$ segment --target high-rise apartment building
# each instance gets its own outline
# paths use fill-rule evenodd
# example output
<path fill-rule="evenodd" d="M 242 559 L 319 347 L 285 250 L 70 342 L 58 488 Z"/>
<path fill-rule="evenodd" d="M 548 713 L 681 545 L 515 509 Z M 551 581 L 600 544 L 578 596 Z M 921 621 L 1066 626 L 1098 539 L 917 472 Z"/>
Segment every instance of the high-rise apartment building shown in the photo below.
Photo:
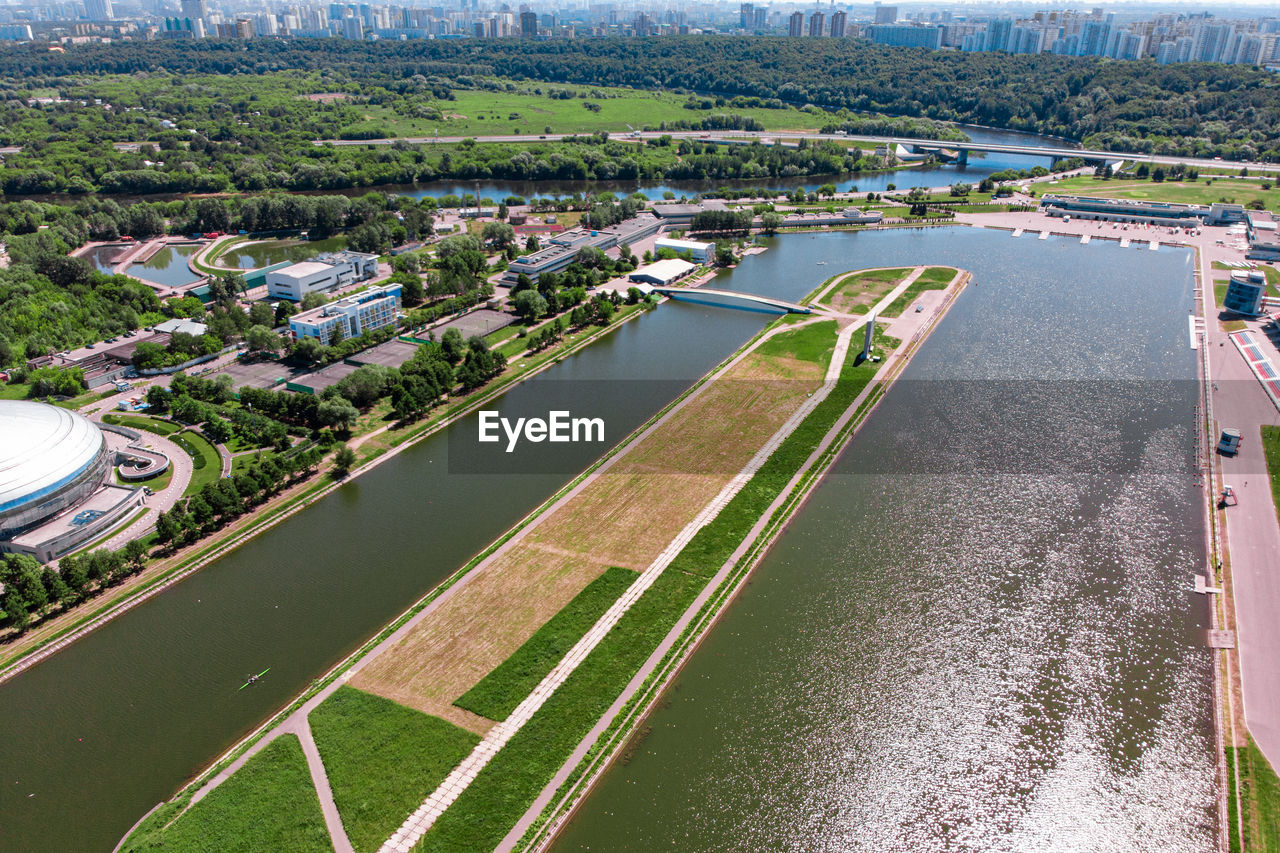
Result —
<path fill-rule="evenodd" d="M 830 33 L 833 38 L 842 38 L 846 35 L 847 17 L 847 13 L 843 11 L 837 11 L 832 14 L 831 18 Z"/>
<path fill-rule="evenodd" d="M 85 4 L 87 18 L 92 21 L 111 21 L 114 17 L 111 0 L 86 0 Z"/>
<path fill-rule="evenodd" d="M 799 37 L 803 35 L 804 27 L 804 12 L 796 11 L 789 16 L 788 25 L 788 36 L 793 37 Z"/>

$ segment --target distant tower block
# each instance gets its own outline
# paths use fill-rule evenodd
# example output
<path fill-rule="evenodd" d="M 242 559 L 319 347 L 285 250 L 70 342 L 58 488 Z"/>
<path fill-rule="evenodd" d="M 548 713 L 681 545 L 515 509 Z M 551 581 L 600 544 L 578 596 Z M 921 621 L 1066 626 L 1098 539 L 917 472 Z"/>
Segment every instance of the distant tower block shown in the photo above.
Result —
<path fill-rule="evenodd" d="M 876 320 L 875 315 L 871 315 L 868 319 L 865 329 L 864 347 L 861 358 L 864 360 L 870 358 L 873 345 L 873 339 Z"/>

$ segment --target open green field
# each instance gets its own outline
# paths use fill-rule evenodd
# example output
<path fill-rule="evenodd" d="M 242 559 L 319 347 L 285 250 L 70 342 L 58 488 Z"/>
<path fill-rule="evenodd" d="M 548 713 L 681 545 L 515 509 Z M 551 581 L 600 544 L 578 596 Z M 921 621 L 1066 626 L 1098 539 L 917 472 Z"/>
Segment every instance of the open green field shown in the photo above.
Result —
<path fill-rule="evenodd" d="M 1230 791 L 1229 802 L 1230 827 L 1229 831 L 1230 849 L 1235 853 L 1274 853 L 1280 850 L 1280 780 L 1250 736 L 1247 747 L 1226 747 Z M 1243 803 L 1244 847 L 1241 852 L 1236 820 L 1238 810 Z M 1235 790 L 1235 769 L 1239 767 L 1240 791 Z"/>
<path fill-rule="evenodd" d="M 344 685 L 309 714 L 309 722 L 347 834 L 357 853 L 375 852 L 419 804 L 477 744 L 480 737 L 440 719 L 400 705 L 392 701 Z"/>
<path fill-rule="evenodd" d="M 411 116 L 396 112 L 392 107 L 372 104 L 358 104 L 368 123 L 384 126 L 391 136 L 408 136 L 473 136 L 518 134 L 535 136 L 550 133 L 625 133 L 647 127 L 658 128 L 663 122 L 696 121 L 713 114 L 731 114 L 757 118 L 768 130 L 815 130 L 837 119 L 832 113 L 808 112 L 792 107 L 782 109 L 722 107 L 704 111 L 683 108 L 688 96 L 628 89 L 519 82 L 515 91 L 455 90 L 456 100 L 431 102 L 441 114 L 441 119 Z M 574 91 L 576 97 L 565 99 L 549 97 L 550 92 Z M 599 111 L 585 105 L 598 105 Z"/>
<path fill-rule="evenodd" d="M 824 302 L 837 310 L 849 313 L 864 314 L 899 283 L 911 272 L 911 268 L 891 268 L 874 270 L 833 277 L 833 279 L 843 278 L 839 285 L 823 298 Z M 820 295 L 831 279 L 817 290 Z"/>
<path fill-rule="evenodd" d="M 189 496 L 198 492 L 208 483 L 218 480 L 221 474 L 221 463 L 218 452 L 210 442 L 201 435 L 190 430 L 185 430 L 169 437 L 193 458 L 193 471 L 191 481 L 183 495 Z"/>
<path fill-rule="evenodd" d="M 499 842 L 575 746 L 616 697 L 673 624 L 696 597 L 841 414 L 872 378 L 879 366 L 868 362 L 855 366 L 849 358 L 835 389 L 775 452 L 751 480 L 712 522 L 702 529 L 593 652 L 436 822 L 415 849 L 425 851 L 469 851 L 492 848 Z M 878 334 L 877 343 L 889 350 L 899 342 Z"/>
<path fill-rule="evenodd" d="M 923 291 L 944 289 L 955 276 L 957 272 L 954 268 L 946 267 L 929 267 L 896 299 L 882 312 L 884 317 L 898 317 Z"/>
<path fill-rule="evenodd" d="M 611 567 L 589 584 L 537 631 L 513 654 L 453 703 L 458 706 L 494 721 L 503 721 L 523 701 L 574 645 L 637 578 L 637 572 L 617 567 Z"/>
<path fill-rule="evenodd" d="M 205 851 L 220 853 L 260 853 L 264 851 L 290 851 L 294 853 L 327 853 L 332 850 L 319 805 L 297 735 L 287 734 L 279 737 L 246 763 L 242 768 L 169 826 L 131 836 L 121 849 L 126 852 L 161 850 L 182 853 Z"/>
<path fill-rule="evenodd" d="M 1240 180 L 1216 180 L 1211 184 L 1206 184 L 1204 177 L 1195 182 L 1179 181 L 1156 182 L 1119 178 L 1106 181 L 1088 176 L 1062 179 L 1056 184 L 1043 184 L 1043 192 L 1194 204 L 1209 204 L 1225 200 L 1234 203 L 1245 204 L 1259 199 L 1270 209 L 1280 203 L 1280 189 L 1263 190 L 1260 182 Z"/>

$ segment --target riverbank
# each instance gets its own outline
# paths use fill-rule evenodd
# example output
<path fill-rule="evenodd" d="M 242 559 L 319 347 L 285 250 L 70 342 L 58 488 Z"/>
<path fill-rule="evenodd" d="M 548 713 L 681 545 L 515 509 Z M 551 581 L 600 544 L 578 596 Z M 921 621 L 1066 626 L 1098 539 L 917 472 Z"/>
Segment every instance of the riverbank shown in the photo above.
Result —
<path fill-rule="evenodd" d="M 472 680 L 504 657 L 503 650 L 519 644 L 519 637 L 507 637 L 499 648 L 491 648 L 492 639 L 470 629 L 468 620 L 457 621 L 470 608 L 486 611 L 479 603 L 489 599 L 497 577 L 505 580 L 496 586 L 507 593 L 508 606 L 514 605 L 521 596 L 510 591 L 509 583 L 528 584 L 519 574 L 514 575 L 503 566 L 530 566 L 529 558 L 536 558 L 536 551 L 545 555 L 564 551 L 562 546 L 553 544 L 561 534 L 556 531 L 566 531 L 569 535 L 568 543 L 578 541 L 581 547 L 586 547 L 572 521 L 585 513 L 600 520 L 592 540 L 605 550 L 601 554 L 596 547 L 574 559 L 589 558 L 587 564 L 598 565 L 602 563 L 632 565 L 631 571 L 638 571 L 651 554 L 665 542 L 672 524 L 678 524 L 677 518 L 686 517 L 705 502 L 705 498 L 689 499 L 677 504 L 654 493 L 648 496 L 650 500 L 640 501 L 638 509 L 648 506 L 664 506 L 664 513 L 657 519 L 633 516 L 613 518 L 603 509 L 609 501 L 624 499 L 636 487 L 663 491 L 675 488 L 678 495 L 692 490 L 709 496 L 708 488 L 714 489 L 716 483 L 724 483 L 729 471 L 738 471 L 738 464 L 729 464 L 727 459 L 721 459 L 708 470 L 694 471 L 690 480 L 688 471 L 683 476 L 676 473 L 692 466 L 695 458 L 709 458 L 703 443 L 710 441 L 709 447 L 738 447 L 735 453 L 747 452 L 759 439 L 752 439 L 749 435 L 734 442 L 718 435 L 718 430 L 728 428 L 735 437 L 741 433 L 741 424 L 736 421 L 727 422 L 723 415 L 714 417 L 714 411 L 732 411 L 742 404 L 730 402 L 745 393 L 757 399 L 765 386 L 780 379 L 786 380 L 782 386 L 768 391 L 770 396 L 783 406 L 774 417 L 760 406 L 752 407 L 753 412 L 759 411 L 757 429 L 762 429 L 773 423 L 795 404 L 784 401 L 797 399 L 795 394 L 802 391 L 811 380 L 804 380 L 802 374 L 793 373 L 804 363 L 813 363 L 814 358 L 824 360 L 831 355 L 821 393 L 802 397 L 806 401 L 798 410 L 792 411 L 784 431 L 775 434 L 762 451 L 757 451 L 752 464 L 776 483 L 768 488 L 771 493 L 781 488 L 794 471 L 812 453 L 812 447 L 824 437 L 826 429 L 817 430 L 813 421 L 805 416 L 822 409 L 824 423 L 828 423 L 844 410 L 844 404 L 835 407 L 833 402 L 823 403 L 832 389 L 840 389 L 842 401 L 850 387 L 846 378 L 842 378 L 842 367 L 856 370 L 856 384 L 861 391 L 878 371 L 879 366 L 869 362 L 853 367 L 843 358 L 849 342 L 861 319 L 844 315 L 826 314 L 815 319 L 798 323 L 782 323 L 754 340 L 711 376 L 716 377 L 727 375 L 752 379 L 745 386 L 740 382 L 711 382 L 705 379 L 632 438 L 616 449 L 610 457 L 617 462 L 602 461 L 593 474 L 589 473 L 556 501 L 554 507 L 544 506 L 545 514 L 515 539 L 513 530 L 490 549 L 491 555 L 484 564 L 462 579 L 447 596 L 414 618 L 414 624 L 410 624 L 407 614 L 391 626 L 399 635 L 383 647 L 380 653 L 370 652 L 368 660 L 372 662 L 370 666 L 353 667 L 353 674 L 339 679 L 384 695 L 392 693 L 394 698 L 421 709 L 428 707 L 433 711 L 448 714 L 461 724 L 476 723 L 480 721 L 460 716 L 440 706 L 461 689 L 468 678 Z M 563 663 L 555 669 L 563 689 L 551 689 L 549 695 L 536 690 L 530 697 L 540 694 L 547 707 L 524 705 L 498 727 L 490 723 L 485 737 L 489 742 L 498 737 L 497 749 L 488 755 L 495 760 L 484 770 L 477 770 L 469 776 L 483 788 L 497 784 L 501 788 L 514 783 L 526 794 L 517 794 L 518 800 L 527 797 L 530 802 L 537 792 L 537 788 L 528 788 L 527 783 L 515 782 L 508 772 L 512 761 L 523 761 L 516 756 L 522 755 L 531 743 L 545 743 L 546 726 L 551 725 L 555 730 L 554 740 L 565 743 L 565 755 L 569 752 L 579 735 L 574 732 L 585 732 L 624 686 L 626 679 L 614 689 L 601 692 L 589 690 L 587 695 L 580 694 L 583 684 L 594 683 L 589 676 L 585 676 L 575 667 L 566 672 Z M 704 537 L 714 534 L 715 548 L 727 546 L 726 555 L 733 547 L 732 535 L 726 538 L 725 532 L 716 527 L 728 511 L 735 524 L 745 519 L 748 527 L 756 523 L 765 506 L 761 505 L 746 517 L 741 516 L 742 507 L 753 506 L 761 500 L 760 489 L 755 484 L 760 473 L 753 475 L 744 472 L 753 468 L 749 465 L 722 488 L 733 488 L 731 493 L 723 493 L 713 501 L 691 522 L 694 526 L 676 540 L 691 541 L 689 549 L 668 545 L 655 563 L 639 575 L 634 595 L 639 610 L 651 608 L 679 588 L 681 601 L 689 592 L 688 599 L 692 600 L 699 587 L 708 580 L 723 561 L 719 559 L 692 572 L 687 568 L 673 575 L 662 571 L 674 559 L 674 565 L 685 565 L 706 547 L 705 543 L 696 547 L 693 543 L 704 542 Z M 675 436 L 682 436 L 681 444 L 688 444 L 685 452 L 695 454 L 687 461 L 665 469 L 669 474 L 642 476 L 639 471 L 652 465 L 645 460 L 655 453 L 654 460 L 662 459 L 670 463 L 669 454 L 679 451 L 679 444 L 673 445 L 670 439 Z M 453 818 L 457 808 L 469 809 L 477 805 L 497 802 L 492 798 L 469 790 L 466 801 L 460 800 L 454 811 L 443 812 L 445 820 L 435 838 L 453 837 L 460 844 L 449 824 L 451 820 L 456 830 L 458 819 Z M 478 818 L 487 828 L 483 831 L 486 837 L 493 836 L 489 846 L 498 841 L 518 817 L 518 813 L 504 817 L 487 810 L 486 815 Z M 618 651 L 611 646 L 608 652 L 603 644 L 597 652 L 579 651 L 576 658 L 588 670 L 604 665 L 608 671 L 627 675 L 628 665 L 619 670 L 602 662 Z M 458 681 L 460 674 L 455 666 L 442 668 L 444 661 L 431 662 L 437 646 L 442 646 L 448 650 L 451 664 L 453 659 L 487 661 L 479 666 L 469 664 L 463 668 L 472 673 Z M 171 819 L 180 807 L 181 796 L 144 826 L 139 841 Z M 625 633 L 641 629 L 647 638 L 655 623 L 651 620 L 636 624 L 632 614 L 625 615 L 627 608 L 613 618 L 620 619 L 616 630 Z M 838 325 L 842 327 L 834 348 L 824 355 L 822 346 L 818 345 L 824 327 L 836 331 Z M 564 714 L 552 712 L 552 706 L 562 702 L 569 702 L 574 710 L 570 714 L 574 720 L 580 720 L 583 727 L 580 731 L 573 722 L 566 727 Z M 454 680 L 454 687 L 442 687 L 438 678 L 430 678 L 424 683 L 416 678 L 425 669 Z M 689 601 L 685 601 L 677 611 L 671 611 L 665 604 L 663 611 L 669 613 L 669 622 L 665 617 L 656 621 L 662 625 L 662 631 L 677 618 Z M 629 537 L 623 540 L 611 539 L 608 531 L 610 523 L 619 524 Z M 593 629 L 588 636 L 594 633 L 602 638 L 607 637 L 606 644 L 616 644 L 615 631 Z M 301 712 L 302 717 L 327 697 L 318 695 L 307 701 Z M 784 465 L 787 477 L 778 480 L 779 472 L 769 466 Z M 648 645 L 649 639 L 643 639 L 638 647 L 633 646 L 628 653 L 632 654 Z M 496 617 L 485 624 L 507 624 L 507 617 Z M 467 646 L 455 645 L 458 638 L 472 638 L 473 642 Z M 804 443 L 804 452 L 796 457 L 796 441 Z M 791 434 L 802 422 L 804 426 L 803 436 Z M 555 765 L 548 765 L 545 771 L 548 779 L 555 772 Z M 752 486 L 739 496 L 738 492 L 749 480 Z M 408 683 L 403 682 L 403 674 L 407 674 L 414 680 Z M 660 537 L 655 540 L 645 529 L 650 529 Z M 479 843 L 473 836 L 463 845 Z M 694 434 L 704 434 L 702 442 L 693 438 Z M 474 640 L 483 639 L 482 647 L 476 647 Z M 542 760 L 560 761 L 544 754 Z M 558 600 L 563 601 L 567 591 L 561 591 Z M 564 579 L 563 571 L 557 570 L 555 576 Z M 635 660 L 634 666 L 639 667 L 643 660 Z M 544 593 L 553 587 L 541 586 Z M 525 630 L 526 643 L 532 641 Z M 521 553 L 526 556 L 517 560 L 516 555 Z M 566 735 L 572 736 L 569 741 L 563 741 Z M 571 653 L 565 660 L 575 659 Z M 424 651 L 428 656 L 425 660 L 421 656 Z M 575 587 L 582 588 L 580 580 Z M 894 294 L 886 298 L 891 302 Z M 536 576 L 540 570 L 533 568 Z"/>
<path fill-rule="evenodd" d="M 359 463 L 343 478 L 335 480 L 322 478 L 305 481 L 215 534 L 150 565 L 85 612 L 75 610 L 52 619 L 13 642 L 0 659 L 0 685 L 85 636 L 123 613 L 184 579 L 362 475 L 411 446 L 456 422 L 526 379 L 533 377 L 643 313 L 642 306 L 624 306 L 608 326 L 592 327 L 532 357 L 519 359 L 498 381 L 444 407 L 433 416 L 413 425 L 395 430 L 396 424 L 387 424 L 353 436 L 352 443 L 359 443 Z M 389 434 L 391 438 L 385 441 L 369 441 Z"/>
<path fill-rule="evenodd" d="M 910 359 L 970 280 L 968 272 L 956 271 L 941 300 L 904 345 L 894 350 L 872 381 L 857 394 L 697 598 L 690 605 L 597 726 L 582 741 L 518 823 L 503 840 L 499 850 L 546 850 L 555 840 L 557 831 L 569 820 L 605 770 L 634 747 L 633 740 L 687 662 L 791 520 L 905 368 Z M 837 283 L 879 270 L 862 270 L 833 276 L 806 297 L 804 302 L 823 300 Z M 924 269 L 916 269 L 912 274 L 895 278 L 904 289 L 918 278 Z M 884 301 L 890 305 L 897 295 Z"/>

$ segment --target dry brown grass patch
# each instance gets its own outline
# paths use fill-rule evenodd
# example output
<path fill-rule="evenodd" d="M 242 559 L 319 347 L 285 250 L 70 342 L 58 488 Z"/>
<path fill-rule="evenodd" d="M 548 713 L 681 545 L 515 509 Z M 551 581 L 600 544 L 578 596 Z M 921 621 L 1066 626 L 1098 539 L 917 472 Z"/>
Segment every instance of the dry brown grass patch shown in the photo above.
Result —
<path fill-rule="evenodd" d="M 670 419 L 509 546 L 500 556 L 475 571 L 471 579 L 426 616 L 408 637 L 375 658 L 351 680 L 352 685 L 445 718 L 474 731 L 483 731 L 484 721 L 450 704 L 511 654 L 609 565 L 643 571 L 669 544 L 675 535 L 703 509 L 819 384 L 826 366 L 787 357 L 752 354 L 693 398 Z"/>

